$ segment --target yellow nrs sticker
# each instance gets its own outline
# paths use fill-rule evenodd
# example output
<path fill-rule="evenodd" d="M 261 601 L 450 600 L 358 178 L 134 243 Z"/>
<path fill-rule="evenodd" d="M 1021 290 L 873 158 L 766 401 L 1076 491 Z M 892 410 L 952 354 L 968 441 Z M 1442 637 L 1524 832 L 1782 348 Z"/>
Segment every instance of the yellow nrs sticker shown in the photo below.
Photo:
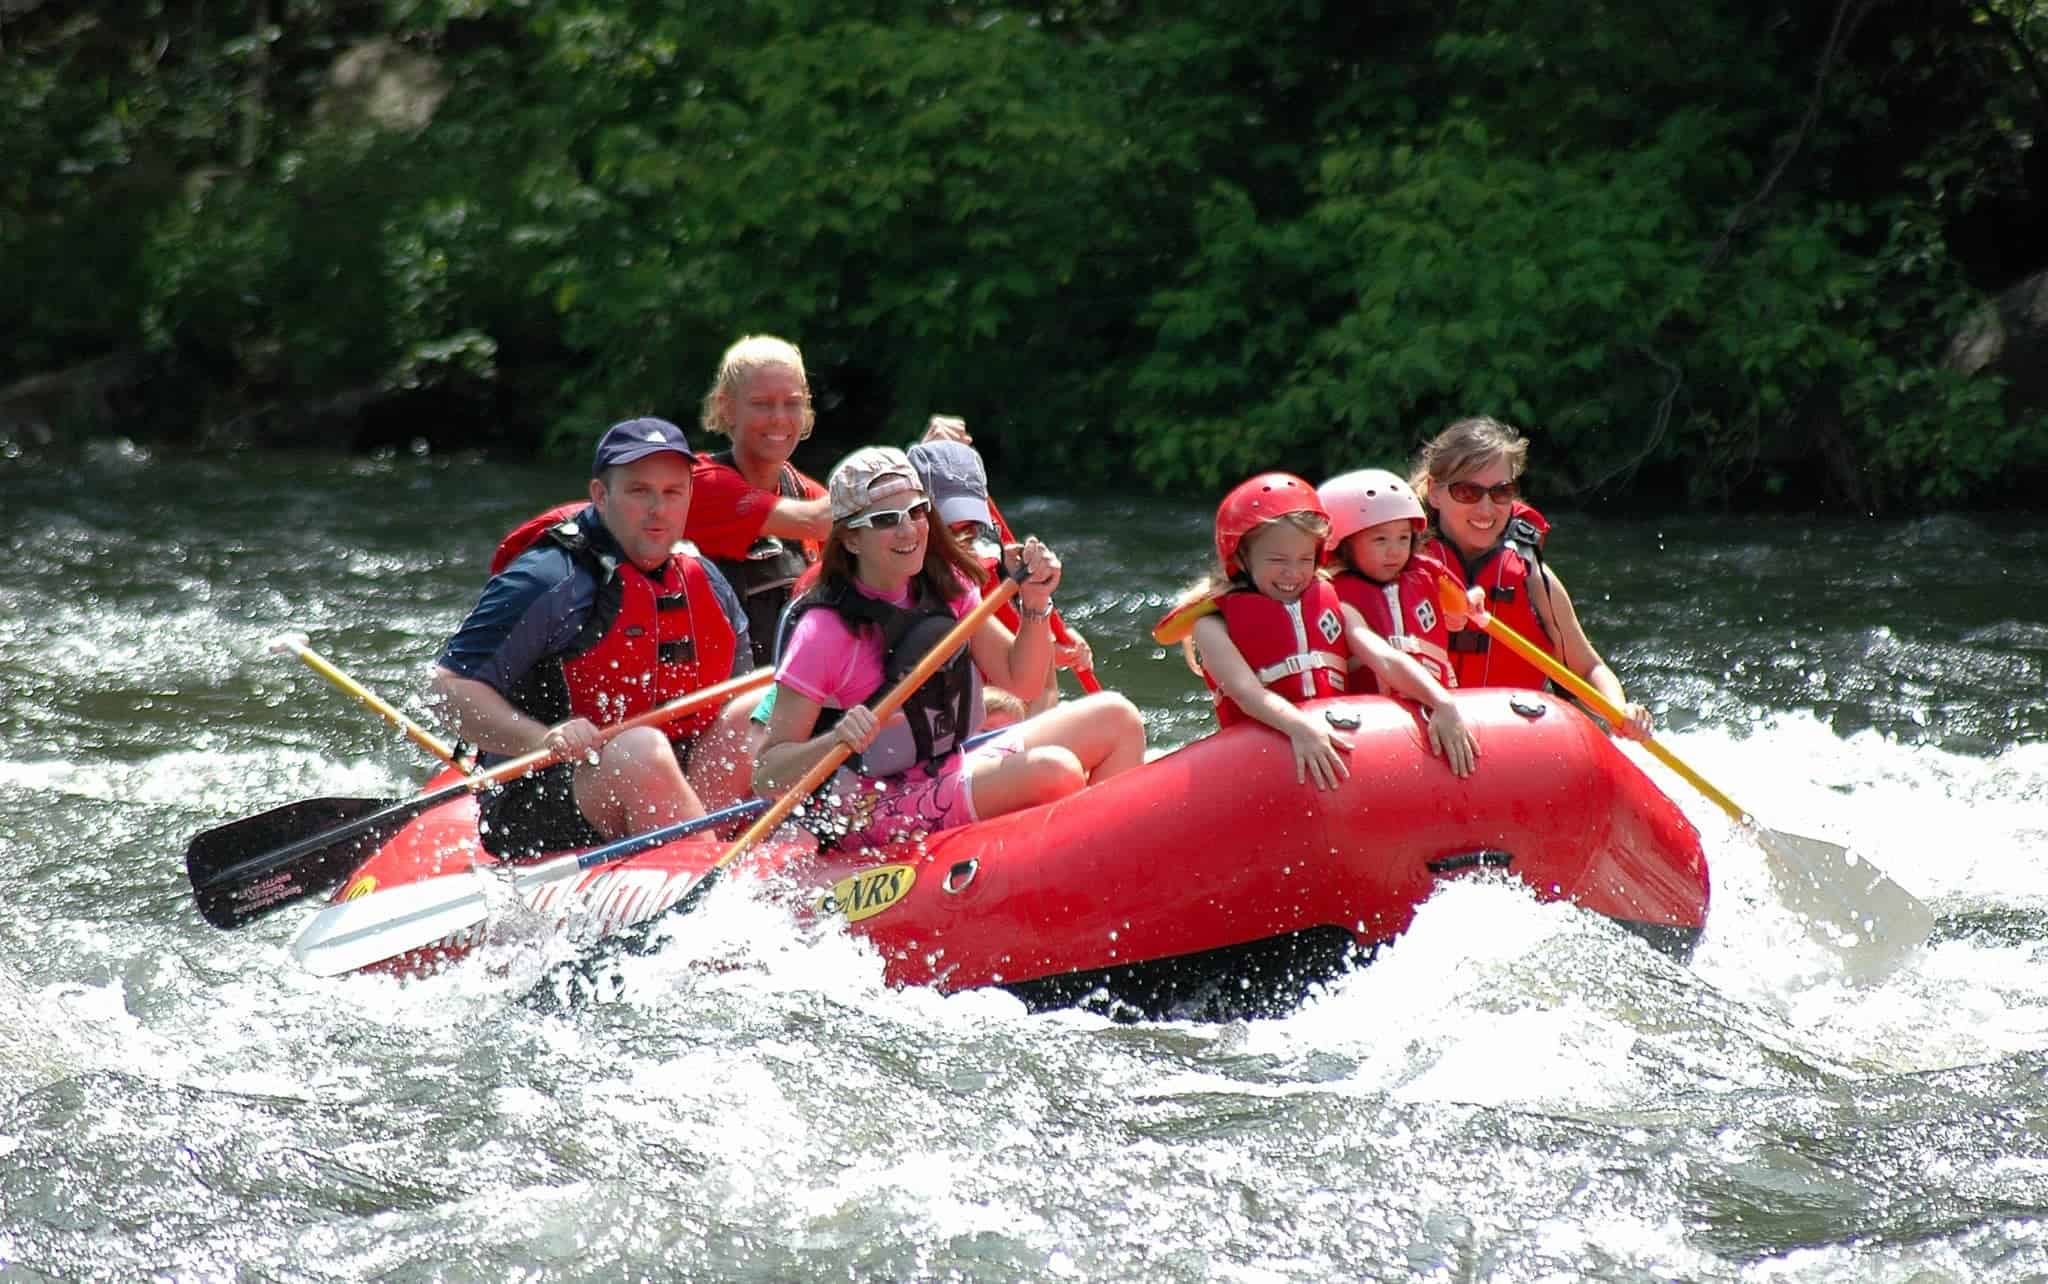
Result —
<path fill-rule="evenodd" d="M 908 864 L 886 864 L 867 869 L 839 881 L 817 901 L 816 908 L 819 913 L 844 914 L 849 923 L 859 921 L 882 912 L 906 895 L 914 884 L 916 876 L 915 866 Z"/>
<path fill-rule="evenodd" d="M 363 876 L 348 886 L 343 893 L 341 899 L 345 901 L 357 899 L 370 894 L 377 889 L 377 879 L 373 876 Z"/>

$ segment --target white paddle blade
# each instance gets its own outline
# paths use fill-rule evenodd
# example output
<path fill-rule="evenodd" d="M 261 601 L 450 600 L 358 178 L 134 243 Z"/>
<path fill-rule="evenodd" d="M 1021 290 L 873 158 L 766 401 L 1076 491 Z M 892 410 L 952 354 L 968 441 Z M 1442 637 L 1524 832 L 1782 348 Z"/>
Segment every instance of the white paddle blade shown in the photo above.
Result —
<path fill-rule="evenodd" d="M 330 905 L 312 919 L 293 942 L 292 951 L 299 963 L 314 975 L 326 977 L 344 975 L 446 940 L 467 930 L 481 928 L 488 919 L 489 903 L 474 876 L 466 873 L 433 878 L 380 891 Z"/>
<path fill-rule="evenodd" d="M 1758 826 L 1755 835 L 1764 853 L 1771 878 L 1786 906 L 1807 920 L 1814 938 L 1836 952 L 1855 979 L 1874 979 L 1892 970 L 1927 939 L 1934 925 L 1934 915 L 1926 905 L 1890 879 L 1877 866 L 1832 843 Z"/>

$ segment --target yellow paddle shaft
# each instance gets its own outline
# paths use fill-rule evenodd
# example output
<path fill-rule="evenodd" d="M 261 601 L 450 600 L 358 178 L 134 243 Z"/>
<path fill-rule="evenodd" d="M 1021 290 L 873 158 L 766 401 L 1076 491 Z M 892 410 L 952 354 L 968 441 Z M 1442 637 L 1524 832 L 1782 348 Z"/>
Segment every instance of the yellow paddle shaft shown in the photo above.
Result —
<path fill-rule="evenodd" d="M 646 726 L 659 726 L 766 686 L 773 678 L 773 667 L 763 666 L 744 674 L 688 693 L 631 718 L 599 728 L 600 738 L 607 742 L 626 731 Z M 466 783 L 474 790 L 506 783 L 563 760 L 552 749 L 538 749 L 471 776 Z"/>
<path fill-rule="evenodd" d="M 1217 613 L 1221 608 L 1214 597 L 1201 599 L 1176 607 L 1152 627 L 1152 636 L 1162 647 L 1178 644 L 1190 635 L 1197 621 L 1203 616 Z"/>
<path fill-rule="evenodd" d="M 1613 726 L 1620 728 L 1629 722 L 1628 715 L 1594 687 L 1547 652 L 1489 613 L 1470 616 L 1489 634 L 1543 670 L 1547 676 L 1592 708 Z M 1651 753 L 1684 778 L 1739 823 L 1755 823 L 1749 813 L 1656 739 L 1645 736 L 1641 742 Z M 1451 581 L 1442 580 L 1439 594 L 1448 601 L 1453 595 L 1458 597 L 1458 610 L 1469 611 L 1462 594 Z"/>
<path fill-rule="evenodd" d="M 409 718 L 401 711 L 358 683 L 315 651 L 297 636 L 287 636 L 274 640 L 273 649 L 288 649 L 309 667 L 346 693 L 376 712 L 418 745 L 449 766 L 458 766 L 454 748 Z"/>

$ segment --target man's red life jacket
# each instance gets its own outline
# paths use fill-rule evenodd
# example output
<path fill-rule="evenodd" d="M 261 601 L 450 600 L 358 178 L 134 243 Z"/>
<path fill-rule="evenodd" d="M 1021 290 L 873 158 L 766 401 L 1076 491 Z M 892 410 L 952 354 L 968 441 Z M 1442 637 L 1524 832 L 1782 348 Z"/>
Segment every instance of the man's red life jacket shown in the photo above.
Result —
<path fill-rule="evenodd" d="M 521 524 L 502 541 L 492 562 L 494 575 L 543 539 L 562 547 L 597 579 L 591 612 L 567 649 L 529 671 L 509 697 L 526 714 L 550 724 L 579 716 L 606 727 L 730 676 L 738 639 L 702 564 L 693 556 L 677 553 L 651 576 L 624 559 L 598 553 L 577 516 L 587 505 L 569 504 L 552 509 Z M 672 740 L 683 741 L 700 734 L 715 721 L 719 710 L 711 708 L 668 723 L 664 729 Z"/>

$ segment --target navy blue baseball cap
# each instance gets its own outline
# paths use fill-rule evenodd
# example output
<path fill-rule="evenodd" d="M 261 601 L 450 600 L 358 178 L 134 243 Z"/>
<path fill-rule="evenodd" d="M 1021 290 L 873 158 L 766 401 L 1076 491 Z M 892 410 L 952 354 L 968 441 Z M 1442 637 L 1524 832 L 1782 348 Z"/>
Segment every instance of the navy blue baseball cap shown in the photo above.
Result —
<path fill-rule="evenodd" d="M 598 476 L 608 468 L 631 463 L 653 454 L 665 451 L 673 452 L 693 461 L 697 457 L 688 445 L 682 430 L 672 422 L 654 417 L 641 417 L 617 423 L 608 428 L 597 443 L 593 461 L 592 476 Z"/>

